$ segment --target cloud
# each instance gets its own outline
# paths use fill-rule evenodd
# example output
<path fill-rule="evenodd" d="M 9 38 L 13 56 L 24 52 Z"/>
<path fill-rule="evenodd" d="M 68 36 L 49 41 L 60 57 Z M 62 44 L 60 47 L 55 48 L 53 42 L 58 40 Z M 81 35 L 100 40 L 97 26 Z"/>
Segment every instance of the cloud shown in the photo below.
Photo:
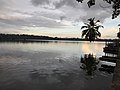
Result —
<path fill-rule="evenodd" d="M 50 4 L 54 5 L 55 8 L 60 8 L 65 5 L 72 6 L 72 7 L 76 7 L 77 2 L 74 0 L 31 0 L 31 3 L 35 6 L 49 4 L 47 5 L 52 5 Z"/>
<path fill-rule="evenodd" d="M 36 6 L 43 4 L 49 4 L 50 3 L 49 0 L 31 0 L 32 4 Z"/>
<path fill-rule="evenodd" d="M 15 16 L 1 16 L 0 14 L 0 22 L 2 23 L 4 23 L 0 25 L 4 25 L 3 24 L 5 25 L 5 24 L 8 25 L 16 26 L 20 28 L 25 26 L 28 27 L 35 27 L 33 26 L 40 27 L 54 28 L 58 28 L 63 27 L 66 25 L 59 23 L 57 23 L 55 19 L 48 18 L 43 16 L 40 16 L 36 13 L 34 13 L 33 16 L 24 16 L 26 15 L 18 16 L 19 15 Z"/>
<path fill-rule="evenodd" d="M 6 28 L 13 27 L 13 28 L 16 27 L 20 29 L 20 28 L 25 27 L 41 27 L 54 28 L 58 28 L 63 27 L 66 25 L 56 22 L 56 20 L 59 20 L 61 15 L 63 15 L 62 13 L 56 10 L 52 11 L 53 10 L 45 10 L 39 9 L 36 11 L 34 10 L 36 10 L 34 7 L 34 9 L 30 7 L 31 8 L 31 12 L 29 12 L 29 10 L 25 8 L 23 9 L 19 7 L 15 6 L 16 7 L 12 7 L 12 6 L 14 2 L 7 2 L 7 0 L 0 0 L 0 27 Z M 20 1 L 22 0 L 19 1 L 14 3 L 17 3 L 22 2 L 18 5 L 22 6 L 20 4 L 25 0 Z M 44 0 L 41 2 L 42 1 L 37 2 L 43 4 L 44 1 L 46 1 L 48 4 L 47 0 Z M 14 0 L 9 0 L 12 1 Z M 39 10 L 40 10 L 41 11 L 37 11 Z M 30 4 L 26 4 L 28 5 Z M 30 6 L 26 6 L 28 7 Z M 6 8 L 7 7 L 9 8 Z"/>
<path fill-rule="evenodd" d="M 14 2 L 14 0 L 8 0 L 10 1 L 4 0 L 0 0 L 0 10 L 4 11 L 2 10 L 9 10 L 9 8 L 13 6 Z M 0 11 L 0 12 L 1 12 L 1 11 Z"/>
<path fill-rule="evenodd" d="M 65 5 L 71 6 L 72 7 L 76 7 L 77 6 L 77 2 L 74 0 L 60 0 L 59 2 L 55 3 L 54 4 L 56 8 L 60 8 Z"/>
<path fill-rule="evenodd" d="M 92 17 L 96 17 L 96 19 L 101 19 L 99 20 L 104 21 L 105 19 L 110 17 L 110 15 L 107 11 L 102 8 L 101 8 L 99 4 L 103 5 L 105 3 L 100 0 L 97 1 L 95 6 L 94 6 L 90 8 L 87 7 L 86 2 L 85 2 L 81 4 L 78 3 L 74 0 L 31 0 L 31 2 L 35 7 L 32 12 L 26 11 L 27 9 L 22 10 L 18 10 L 14 8 L 13 10 L 12 5 L 14 2 L 14 0 L 9 0 L 12 2 L 7 2 L 7 0 L 0 0 L 0 5 L 1 9 L 0 14 L 0 21 L 4 23 L 19 26 L 29 26 L 33 24 L 33 25 L 45 27 L 52 27 L 65 26 L 60 24 L 62 23 L 55 22 L 59 20 L 61 21 L 64 20 L 71 23 L 76 22 L 74 23 L 82 21 L 85 22 L 88 18 Z M 37 7 L 40 9 L 37 11 L 35 11 L 36 6 L 47 5 L 45 4 L 49 5 L 53 5 L 54 7 L 54 9 L 48 9 L 50 8 L 44 9 Z M 21 0 L 23 1 L 20 1 L 21 3 L 25 0 Z M 15 2 L 15 3 L 19 3 L 20 2 Z M 28 3 L 27 5 L 29 5 Z M 32 11 L 32 8 L 31 9 Z M 108 11 L 108 8 L 107 9 Z M 2 10 L 3 9 L 5 10 Z"/>
<path fill-rule="evenodd" d="M 65 16 L 60 16 L 60 21 L 61 21 L 67 17 Z"/>
<path fill-rule="evenodd" d="M 104 6 L 108 6 L 108 4 L 101 0 L 97 0 L 96 3 L 96 5 L 91 7 L 91 8 L 88 7 L 86 3 L 87 3 L 87 0 L 81 4 L 82 3 L 78 3 L 74 0 L 31 0 L 32 4 L 35 6 L 46 4 L 50 5 L 52 2 L 52 4 L 55 8 L 56 9 L 62 10 L 60 9 L 63 8 L 64 8 L 63 11 L 64 12 L 66 13 L 66 17 L 71 18 L 75 17 L 74 19 L 78 21 L 77 19 L 79 19 L 84 22 L 89 18 L 94 17 L 96 17 L 96 19 L 99 19 L 103 22 L 105 19 L 110 17 L 112 13 L 112 11 L 110 7 L 106 8 L 103 8 L 102 5 Z M 79 15 L 74 15 L 77 14 Z"/>

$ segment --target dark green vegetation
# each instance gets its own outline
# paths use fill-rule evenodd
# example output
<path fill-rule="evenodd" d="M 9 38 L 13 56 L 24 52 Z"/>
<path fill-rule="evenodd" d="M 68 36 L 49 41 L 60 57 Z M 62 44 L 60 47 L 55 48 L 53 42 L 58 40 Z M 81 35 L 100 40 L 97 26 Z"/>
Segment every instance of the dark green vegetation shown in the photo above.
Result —
<path fill-rule="evenodd" d="M 120 16 L 120 0 L 103 0 L 104 2 L 110 4 L 113 10 L 112 17 L 112 19 L 116 18 L 119 14 Z M 96 0 L 88 0 L 87 5 L 88 3 L 88 7 L 90 7 L 96 4 L 95 3 Z M 84 0 L 75 0 L 82 3 Z"/>
<path fill-rule="evenodd" d="M 0 34 L 0 41 L 31 41 L 35 40 L 33 41 L 42 40 L 82 40 L 84 39 L 74 38 L 60 38 L 56 37 L 42 36 L 34 35 L 20 34 L 22 35 L 18 34 Z"/>
<path fill-rule="evenodd" d="M 95 18 L 91 18 L 87 20 L 89 21 L 88 25 L 87 23 L 83 23 L 87 26 L 82 26 L 81 29 L 85 28 L 86 29 L 82 31 L 82 36 L 83 38 L 85 35 L 85 39 L 89 40 L 91 42 L 92 41 L 96 41 L 94 40 L 99 38 L 97 37 L 101 37 L 101 33 L 97 30 L 101 27 L 103 28 L 103 26 L 101 25 L 96 24 L 101 21 L 99 20 L 95 21 L 94 22 Z"/>
<path fill-rule="evenodd" d="M 21 34 L 23 35 L 17 34 L 0 34 L 0 41 L 5 42 L 9 41 L 10 42 L 35 42 L 33 41 L 38 42 L 41 40 L 61 40 L 74 41 L 87 41 L 89 40 L 78 38 L 63 38 L 55 37 L 43 36 L 31 35 Z M 98 40 L 94 40 L 97 41 L 115 41 L 115 39 L 96 39 Z"/>
<path fill-rule="evenodd" d="M 44 36 L 40 36 L 32 35 L 20 34 L 22 35 L 18 34 L 0 34 L 0 40 L 3 41 L 8 41 L 6 40 L 12 41 L 21 40 L 34 39 L 43 39 L 45 40 L 50 39 L 54 39 L 52 37 Z"/>

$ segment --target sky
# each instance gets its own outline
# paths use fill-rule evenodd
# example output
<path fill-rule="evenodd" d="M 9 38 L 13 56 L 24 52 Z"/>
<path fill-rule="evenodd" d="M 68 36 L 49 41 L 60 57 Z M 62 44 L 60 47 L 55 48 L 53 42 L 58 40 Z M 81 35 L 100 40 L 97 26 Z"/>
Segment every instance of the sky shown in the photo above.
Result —
<path fill-rule="evenodd" d="M 28 34 L 49 36 L 56 37 L 70 37 L 81 38 L 81 34 L 82 30 L 80 29 L 84 24 L 85 21 L 87 24 L 87 19 L 95 17 L 96 21 L 98 19 L 102 22 L 98 24 L 100 24 L 104 26 L 104 28 L 101 28 L 99 31 L 101 32 L 102 36 L 101 38 L 117 38 L 118 26 L 120 20 L 120 16 L 117 18 L 113 20 L 114 19 L 111 19 L 112 10 L 110 5 L 109 5 L 102 0 L 97 0 L 96 5 L 89 8 L 86 3 L 88 1 L 86 0 L 82 3 L 82 4 L 75 1 L 77 0 L 0 0 L 0 33 L 13 34 Z"/>

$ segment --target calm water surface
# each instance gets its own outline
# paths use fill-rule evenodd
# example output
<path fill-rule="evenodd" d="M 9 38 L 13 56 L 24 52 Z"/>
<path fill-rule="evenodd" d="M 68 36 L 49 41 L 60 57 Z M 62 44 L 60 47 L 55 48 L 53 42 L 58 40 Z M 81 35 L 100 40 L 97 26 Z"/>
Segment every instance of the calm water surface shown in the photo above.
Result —
<path fill-rule="evenodd" d="M 81 66 L 80 59 L 84 54 L 88 54 L 90 53 L 95 54 L 97 58 L 103 55 L 104 53 L 102 52 L 103 46 L 104 48 L 104 43 L 98 42 L 91 43 L 87 42 L 49 42 L 29 43 L 2 43 L 1 41 L 0 46 L 0 90 L 110 90 L 111 81 L 112 79 L 112 74 L 109 74 L 105 72 L 99 71 L 98 68 L 95 72 L 94 76 L 90 76 L 86 74 L 86 72 L 82 69 L 79 67 Z M 99 69 L 99 64 L 98 67 Z"/>

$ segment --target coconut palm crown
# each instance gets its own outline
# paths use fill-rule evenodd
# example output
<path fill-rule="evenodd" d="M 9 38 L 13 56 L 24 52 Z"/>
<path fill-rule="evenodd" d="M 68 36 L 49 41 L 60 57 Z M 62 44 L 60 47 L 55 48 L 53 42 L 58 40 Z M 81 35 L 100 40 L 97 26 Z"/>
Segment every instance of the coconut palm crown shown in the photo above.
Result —
<path fill-rule="evenodd" d="M 100 22 L 100 20 L 94 21 L 95 18 L 91 18 L 87 20 L 89 21 L 89 23 L 85 23 L 84 22 L 85 26 L 83 26 L 80 28 L 85 30 L 82 31 L 82 38 L 85 37 L 85 39 L 91 41 L 89 42 L 96 40 L 94 39 L 98 39 L 98 37 L 101 37 L 101 33 L 98 31 L 101 26 L 103 29 L 103 26 L 96 23 Z"/>

